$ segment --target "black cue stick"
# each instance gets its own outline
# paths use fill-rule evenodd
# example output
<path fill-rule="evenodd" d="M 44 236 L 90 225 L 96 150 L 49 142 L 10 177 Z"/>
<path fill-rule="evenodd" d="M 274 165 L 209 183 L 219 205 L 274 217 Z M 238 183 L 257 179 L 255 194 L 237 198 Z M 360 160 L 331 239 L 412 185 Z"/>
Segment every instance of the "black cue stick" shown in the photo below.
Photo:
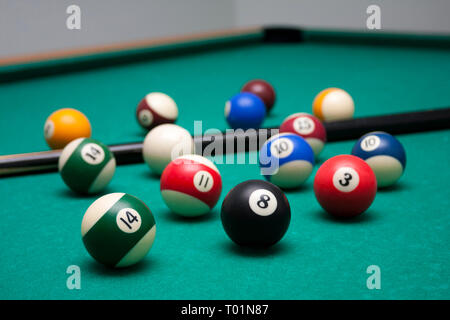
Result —
<path fill-rule="evenodd" d="M 412 112 L 378 116 L 374 116 L 340 121 L 328 122 L 324 123 L 327 133 L 328 142 L 357 139 L 366 133 L 373 131 L 385 131 L 395 135 L 436 130 L 450 129 L 450 107 L 422 111 Z M 61 150 L 39 152 L 0 156 L 0 177 L 11 176 L 33 173 L 50 172 L 57 170 L 57 165 Z M 276 128 L 267 128 L 258 130 L 254 130 L 244 133 L 224 133 L 213 135 L 195 136 L 194 140 L 197 151 L 201 145 L 202 152 L 213 143 L 222 146 L 224 153 L 230 152 L 255 151 L 255 147 L 260 145 L 273 134 L 277 133 Z M 143 162 L 142 153 L 142 142 L 109 145 L 110 150 L 114 153 L 118 165 Z M 249 144 L 250 139 L 255 139 L 259 144 Z M 238 150 L 238 146 L 244 147 Z M 233 146 L 230 151 L 229 146 Z"/>

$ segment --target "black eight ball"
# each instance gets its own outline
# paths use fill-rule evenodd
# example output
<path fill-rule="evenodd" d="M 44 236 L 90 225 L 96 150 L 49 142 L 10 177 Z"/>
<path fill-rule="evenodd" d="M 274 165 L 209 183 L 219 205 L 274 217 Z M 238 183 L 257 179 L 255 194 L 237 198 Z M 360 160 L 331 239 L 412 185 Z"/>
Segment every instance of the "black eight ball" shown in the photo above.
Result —
<path fill-rule="evenodd" d="M 228 193 L 223 202 L 221 210 L 221 218 L 224 229 L 228 236 L 238 245 L 256 247 L 265 247 L 270 246 L 278 242 L 283 237 L 287 230 L 290 222 L 291 217 L 290 206 L 286 197 L 282 191 L 272 183 L 262 180 L 248 180 L 237 185 Z"/>

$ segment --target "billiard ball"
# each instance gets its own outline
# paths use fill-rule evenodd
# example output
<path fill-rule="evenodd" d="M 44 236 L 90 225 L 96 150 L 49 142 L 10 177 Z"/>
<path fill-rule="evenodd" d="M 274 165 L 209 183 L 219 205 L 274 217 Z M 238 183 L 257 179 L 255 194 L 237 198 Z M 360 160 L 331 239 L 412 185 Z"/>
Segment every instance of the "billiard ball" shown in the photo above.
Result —
<path fill-rule="evenodd" d="M 263 101 L 253 93 L 243 92 L 234 96 L 226 102 L 225 109 L 225 116 L 228 123 L 233 129 L 244 129 L 244 130 L 252 128 L 256 129 L 260 127 L 266 115 L 266 109 Z"/>
<path fill-rule="evenodd" d="M 259 163 L 261 168 L 261 172 L 267 180 L 282 188 L 293 188 L 298 187 L 304 183 L 310 175 L 313 169 L 314 161 L 314 154 L 312 149 L 308 143 L 303 138 L 296 134 L 290 133 L 281 133 L 270 138 L 264 143 L 259 153 Z"/>
<path fill-rule="evenodd" d="M 78 138 L 69 143 L 62 151 L 58 161 L 58 167 L 60 175 L 67 186 L 74 191 L 81 194 L 91 194 L 96 193 L 104 189 L 111 180 L 115 172 L 116 162 L 114 156 L 110 151 L 107 146 L 100 142 L 91 138 Z"/>
<path fill-rule="evenodd" d="M 185 155 L 171 161 L 164 170 L 161 177 L 160 186 L 161 194 L 164 201 L 171 211 L 182 216 L 191 217 L 199 216 L 208 213 L 216 204 L 219 199 L 222 188 L 222 184 L 220 172 L 214 164 L 206 158 L 199 155 Z"/>
<path fill-rule="evenodd" d="M 110 151 L 107 146 L 100 142 L 91 138 L 78 138 L 69 143 L 63 150 L 58 161 L 58 167 L 60 175 L 67 186 L 74 191 L 81 194 L 91 194 L 96 193 L 105 188 L 112 178 L 115 172 L 116 162 L 114 156 Z"/>
<path fill-rule="evenodd" d="M 87 117 L 79 111 L 71 108 L 63 108 L 52 113 L 47 119 L 44 126 L 44 136 L 46 141 L 50 148 L 55 149 L 59 149 L 65 147 L 70 142 L 75 139 L 83 137 L 91 137 L 91 126 Z"/>
<path fill-rule="evenodd" d="M 290 205 L 285 195 L 278 187 L 271 183 L 263 180 L 248 180 L 237 185 L 227 194 L 222 204 L 221 213 L 221 219 L 224 230 L 231 240 L 237 244 L 242 246 L 259 247 L 267 247 L 273 245 L 282 239 L 287 230 L 290 223 L 291 216 Z"/>
<path fill-rule="evenodd" d="M 142 260 L 151 248 L 155 238 L 156 228 L 156 223 L 151 211 L 144 202 L 131 195 L 123 193 L 111 193 L 101 197 L 91 204 L 83 216 L 81 227 L 81 234 L 84 245 L 90 255 L 97 261 L 107 266 L 119 268 L 133 265 Z"/>
<path fill-rule="evenodd" d="M 143 145 L 143 156 L 144 160 L 153 172 L 157 174 L 161 174 L 166 166 L 174 159 L 181 155 L 194 153 L 194 142 L 192 137 L 186 129 L 174 124 L 162 124 L 149 131 L 144 140 Z"/>
<path fill-rule="evenodd" d="M 316 117 L 323 121 L 331 121 L 344 120 L 353 118 L 354 110 L 354 102 L 351 96 L 345 91 L 341 89 L 337 88 L 329 88 L 320 92 L 315 98 L 313 102 L 313 112 Z"/>
<path fill-rule="evenodd" d="M 385 132 L 372 132 L 363 136 L 357 141 L 352 150 L 352 155 L 359 157 L 367 162 L 368 164 L 373 170 L 376 176 L 378 187 L 387 187 L 393 185 L 402 175 L 405 169 L 406 163 L 406 153 L 401 143 L 393 136 Z"/>
<path fill-rule="evenodd" d="M 242 87 L 241 92 L 247 92 L 252 93 L 256 95 L 262 99 L 265 105 L 267 113 L 272 109 L 275 102 L 276 96 L 275 91 L 271 84 L 266 81 L 260 79 L 256 79 L 248 82 Z"/>
<path fill-rule="evenodd" d="M 326 141 L 326 131 L 322 123 L 319 119 L 314 116 L 310 115 L 306 113 L 295 113 L 285 118 L 280 127 L 280 133 L 292 133 L 297 134 L 304 138 L 313 150 L 316 159 L 323 149 L 324 145 Z"/>
<path fill-rule="evenodd" d="M 317 200 L 324 210 L 337 217 L 353 217 L 362 213 L 368 209 L 372 203 L 375 197 L 377 189 L 377 183 L 375 175 L 373 171 L 367 163 L 358 157 L 350 155 L 338 155 L 327 160 L 321 165 L 316 174 L 314 182 L 314 192 Z"/>
<path fill-rule="evenodd" d="M 145 129 L 149 130 L 158 125 L 165 123 L 174 123 L 178 116 L 178 110 L 177 106 L 175 102 L 171 97 L 166 94 L 159 92 L 153 92 L 148 94 L 142 99 L 138 105 L 136 112 L 136 116 L 139 124 Z"/>

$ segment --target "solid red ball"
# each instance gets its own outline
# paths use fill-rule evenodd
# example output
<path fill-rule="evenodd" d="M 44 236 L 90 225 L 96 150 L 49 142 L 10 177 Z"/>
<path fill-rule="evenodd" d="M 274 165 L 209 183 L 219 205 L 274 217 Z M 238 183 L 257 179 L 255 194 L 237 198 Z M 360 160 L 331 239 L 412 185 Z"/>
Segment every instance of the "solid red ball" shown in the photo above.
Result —
<path fill-rule="evenodd" d="M 363 160 L 355 156 L 349 155 L 338 155 L 324 162 L 317 172 L 314 181 L 314 190 L 316 198 L 323 209 L 332 215 L 339 217 L 353 217 L 362 213 L 368 209 L 372 203 L 375 197 L 377 189 L 377 184 L 375 174 L 368 164 Z"/>
<path fill-rule="evenodd" d="M 266 111 L 269 112 L 272 108 L 275 102 L 276 96 L 275 91 L 271 84 L 266 81 L 259 79 L 255 79 L 257 80 L 252 80 L 248 82 L 242 87 L 241 92 L 249 92 L 254 94 L 258 96 L 264 103 L 266 107 Z"/>

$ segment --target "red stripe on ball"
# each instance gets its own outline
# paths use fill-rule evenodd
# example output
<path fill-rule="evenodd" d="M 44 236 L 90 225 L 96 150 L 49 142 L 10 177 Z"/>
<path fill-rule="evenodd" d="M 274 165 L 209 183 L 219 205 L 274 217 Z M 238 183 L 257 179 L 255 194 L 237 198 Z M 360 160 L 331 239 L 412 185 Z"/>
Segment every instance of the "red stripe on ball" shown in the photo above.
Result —
<path fill-rule="evenodd" d="M 304 113 L 295 114 L 290 116 L 284 120 L 280 127 L 280 133 L 293 133 L 301 136 L 304 138 L 315 138 L 319 139 L 324 142 L 326 142 L 327 137 L 325 129 L 321 121 L 317 118 L 311 115 Z M 310 119 L 314 124 L 314 130 L 311 132 L 306 134 L 300 132 L 296 130 L 295 123 L 298 119 L 304 117 Z"/>
<path fill-rule="evenodd" d="M 191 196 L 205 203 L 211 208 L 213 208 L 219 200 L 222 188 L 222 183 L 220 174 L 216 171 L 205 165 L 189 159 L 175 159 L 166 167 L 162 174 L 160 187 L 161 191 L 166 190 L 170 190 L 180 192 Z M 202 192 L 197 189 L 194 184 L 194 175 L 200 171 L 206 171 L 212 176 L 213 182 L 213 187 L 208 191 Z"/>

